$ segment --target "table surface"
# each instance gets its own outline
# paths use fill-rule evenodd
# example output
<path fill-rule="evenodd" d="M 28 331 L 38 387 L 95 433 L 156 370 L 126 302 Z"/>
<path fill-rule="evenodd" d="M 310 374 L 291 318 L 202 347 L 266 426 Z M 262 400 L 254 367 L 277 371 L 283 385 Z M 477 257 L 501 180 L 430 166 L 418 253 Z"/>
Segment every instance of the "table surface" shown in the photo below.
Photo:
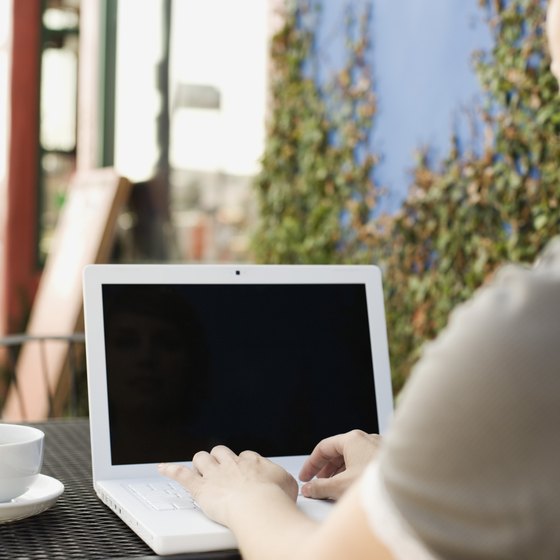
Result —
<path fill-rule="evenodd" d="M 91 466 L 89 426 L 87 419 L 57 420 L 35 425 L 45 432 L 44 462 L 42 472 L 61 481 L 65 487 L 64 493 L 50 509 L 36 516 L 0 525 L 0 559 L 73 559 L 141 558 L 148 559 L 159 558 L 136 534 L 98 499 L 93 489 Z M 184 558 L 194 560 L 240 560 L 239 552 L 227 551 L 166 556 L 161 558 L 173 559 Z"/>

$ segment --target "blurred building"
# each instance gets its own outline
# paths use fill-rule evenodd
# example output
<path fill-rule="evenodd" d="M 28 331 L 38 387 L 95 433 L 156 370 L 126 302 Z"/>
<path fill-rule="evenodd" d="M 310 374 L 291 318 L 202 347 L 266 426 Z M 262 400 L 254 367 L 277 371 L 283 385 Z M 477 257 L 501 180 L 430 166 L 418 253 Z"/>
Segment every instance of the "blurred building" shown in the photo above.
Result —
<path fill-rule="evenodd" d="M 128 205 L 118 220 L 118 234 L 113 260 L 141 262 L 182 261 L 192 262 L 241 261 L 247 258 L 248 238 L 254 214 L 250 196 L 252 176 L 257 172 L 265 134 L 267 47 L 272 12 L 278 0 L 19 0 L 0 0 L 0 301 L 1 333 L 23 331 L 43 266 L 48 257 L 60 210 L 64 207 L 70 178 L 76 170 L 112 167 L 134 184 Z"/>

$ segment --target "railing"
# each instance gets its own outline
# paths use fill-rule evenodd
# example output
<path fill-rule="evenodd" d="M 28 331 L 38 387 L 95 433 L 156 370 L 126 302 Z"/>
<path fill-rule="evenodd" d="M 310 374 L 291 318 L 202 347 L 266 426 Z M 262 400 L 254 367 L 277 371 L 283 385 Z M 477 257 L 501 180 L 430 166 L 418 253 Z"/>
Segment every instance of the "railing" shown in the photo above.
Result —
<path fill-rule="evenodd" d="M 37 415 L 34 410 L 29 410 L 30 392 L 42 392 L 47 403 L 46 416 L 50 418 L 57 416 L 87 416 L 87 400 L 85 354 L 85 337 L 83 333 L 74 333 L 67 335 L 39 335 L 17 334 L 0 337 L 0 418 L 8 410 L 18 410 L 22 420 L 34 419 Z M 24 372 L 27 378 L 32 377 L 32 382 L 26 382 L 23 387 L 19 378 L 22 368 L 33 370 Z M 61 344 L 64 348 L 52 348 Z M 57 357 L 53 361 L 53 350 Z M 53 367 L 61 371 L 54 372 Z"/>

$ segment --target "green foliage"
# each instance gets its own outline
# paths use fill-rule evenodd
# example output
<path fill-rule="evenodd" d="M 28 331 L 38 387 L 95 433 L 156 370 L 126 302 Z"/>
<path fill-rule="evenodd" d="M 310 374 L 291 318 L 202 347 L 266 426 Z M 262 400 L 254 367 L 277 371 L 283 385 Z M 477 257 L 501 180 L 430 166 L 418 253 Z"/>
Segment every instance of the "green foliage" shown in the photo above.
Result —
<path fill-rule="evenodd" d="M 420 153 L 408 197 L 398 214 L 367 220 L 368 210 L 373 207 L 378 192 L 368 179 L 376 157 L 372 157 L 369 167 L 351 158 L 356 149 L 343 143 L 333 149 L 329 141 L 332 124 L 313 86 L 302 78 L 301 70 L 311 45 L 311 30 L 299 30 L 296 19 L 287 18 L 281 50 L 272 51 L 276 69 L 292 60 L 291 74 L 277 74 L 274 90 L 273 124 L 259 182 L 262 225 L 255 239 L 255 248 L 269 247 L 256 253 L 261 260 L 275 262 L 376 262 L 383 267 L 394 387 L 397 392 L 405 381 L 425 342 L 433 338 L 445 325 L 452 309 L 492 276 L 496 268 L 505 261 L 531 262 L 549 239 L 558 233 L 560 222 L 560 105 L 557 82 L 551 74 L 544 30 L 544 8 L 541 0 L 480 0 L 481 8 L 487 11 L 495 45 L 490 53 L 475 53 L 475 67 L 488 102 L 482 110 L 486 139 L 483 155 L 460 151 L 454 138 L 447 158 L 437 166 L 431 165 L 425 153 Z M 346 231 L 340 222 L 340 214 L 352 204 L 356 192 L 361 205 Z M 376 107 L 371 102 L 367 121 L 357 121 L 361 139 L 366 140 Z M 312 210 L 327 207 L 328 220 L 311 220 Z M 274 125 L 281 116 L 292 123 L 280 132 Z M 320 141 L 303 143 L 302 136 L 311 135 L 313 126 Z M 331 158 L 331 149 L 345 153 Z M 326 192 L 326 184 L 336 185 L 334 191 Z M 300 88 L 294 86 L 296 75 L 301 82 Z M 295 44 L 297 55 L 288 56 Z"/>
<path fill-rule="evenodd" d="M 360 244 L 357 234 L 369 218 L 369 211 L 377 194 L 370 174 L 377 160 L 374 155 L 366 153 L 375 105 L 375 99 L 365 57 L 367 49 L 365 30 L 368 14 L 362 17 L 359 37 L 353 40 L 350 35 L 356 22 L 350 13 L 347 22 L 349 60 L 328 87 L 321 89 L 312 75 L 306 75 L 305 67 L 314 68 L 312 23 L 317 15 L 309 3 L 300 2 L 285 8 L 283 28 L 272 39 L 272 113 L 261 172 L 256 181 L 260 212 L 260 222 L 254 238 L 253 249 L 256 260 L 273 263 L 313 263 L 340 262 L 358 258 Z"/>
<path fill-rule="evenodd" d="M 445 325 L 452 308 L 472 295 L 474 290 L 490 278 L 497 267 L 505 261 L 531 262 L 549 239 L 558 233 L 560 222 L 560 147 L 559 136 L 560 108 L 557 82 L 550 73 L 544 26 L 544 9 L 541 0 L 510 0 L 505 4 L 484 2 L 494 38 L 492 53 L 475 53 L 475 67 L 488 101 L 483 117 L 486 124 L 486 146 L 482 156 L 459 152 L 455 141 L 448 157 L 437 170 L 431 169 L 425 156 L 420 156 L 411 190 L 402 210 L 387 222 L 387 235 L 374 239 L 371 245 L 374 259 L 384 264 L 391 352 L 394 381 L 397 388 L 403 384 L 425 341 L 433 338 Z"/>

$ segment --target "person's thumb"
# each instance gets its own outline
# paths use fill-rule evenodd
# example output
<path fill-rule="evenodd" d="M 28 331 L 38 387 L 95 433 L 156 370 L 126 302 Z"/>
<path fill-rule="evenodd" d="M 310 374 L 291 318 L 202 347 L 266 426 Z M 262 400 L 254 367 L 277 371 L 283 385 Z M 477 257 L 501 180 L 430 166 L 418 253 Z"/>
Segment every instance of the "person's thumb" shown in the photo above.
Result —
<path fill-rule="evenodd" d="M 344 482 L 344 473 L 341 473 L 330 478 L 316 478 L 309 482 L 304 484 L 301 489 L 303 496 L 316 499 L 338 499 L 342 494 L 347 486 Z"/>

